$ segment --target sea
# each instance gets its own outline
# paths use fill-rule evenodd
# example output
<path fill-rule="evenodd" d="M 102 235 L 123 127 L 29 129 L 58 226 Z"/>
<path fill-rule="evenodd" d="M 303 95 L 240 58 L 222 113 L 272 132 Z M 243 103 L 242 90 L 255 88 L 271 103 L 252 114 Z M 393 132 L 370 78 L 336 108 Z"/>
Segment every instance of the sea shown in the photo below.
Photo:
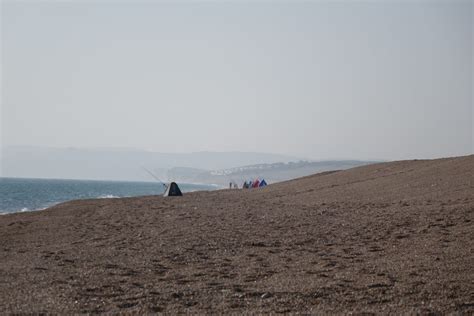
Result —
<path fill-rule="evenodd" d="M 133 197 L 134 196 L 159 195 L 164 193 L 164 187 L 161 183 L 153 182 L 104 181 L 80 180 L 40 179 L 12 178 L 0 178 L 0 214 L 19 212 L 42 210 L 57 204 L 71 200 L 81 199 Z M 193 184 L 186 184 L 178 183 L 182 192 L 187 192 L 205 190 L 214 190 L 218 186 Z"/>

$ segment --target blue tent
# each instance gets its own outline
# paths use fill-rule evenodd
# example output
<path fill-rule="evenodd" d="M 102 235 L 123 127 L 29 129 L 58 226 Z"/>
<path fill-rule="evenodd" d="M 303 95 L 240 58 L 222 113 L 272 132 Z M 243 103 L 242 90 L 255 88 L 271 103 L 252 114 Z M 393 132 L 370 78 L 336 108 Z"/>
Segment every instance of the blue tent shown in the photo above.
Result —
<path fill-rule="evenodd" d="M 259 187 L 263 187 L 267 185 L 266 181 L 263 179 L 262 179 L 259 185 Z"/>

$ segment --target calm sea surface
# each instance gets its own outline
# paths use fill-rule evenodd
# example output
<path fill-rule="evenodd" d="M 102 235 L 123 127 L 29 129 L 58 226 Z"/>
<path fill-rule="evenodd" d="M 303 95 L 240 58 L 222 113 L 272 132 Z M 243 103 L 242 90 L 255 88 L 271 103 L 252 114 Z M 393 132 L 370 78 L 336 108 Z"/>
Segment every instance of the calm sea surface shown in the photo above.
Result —
<path fill-rule="evenodd" d="M 12 178 L 0 178 L 0 213 L 8 213 L 35 210 L 41 210 L 59 203 L 71 200 L 79 199 L 102 198 L 113 198 L 161 194 L 165 191 L 163 185 L 159 183 L 147 182 L 128 182 L 106 181 L 72 180 L 36 179 Z M 186 184 L 178 183 L 183 192 L 187 192 L 199 190 L 211 190 L 217 188 L 213 186 Z"/>

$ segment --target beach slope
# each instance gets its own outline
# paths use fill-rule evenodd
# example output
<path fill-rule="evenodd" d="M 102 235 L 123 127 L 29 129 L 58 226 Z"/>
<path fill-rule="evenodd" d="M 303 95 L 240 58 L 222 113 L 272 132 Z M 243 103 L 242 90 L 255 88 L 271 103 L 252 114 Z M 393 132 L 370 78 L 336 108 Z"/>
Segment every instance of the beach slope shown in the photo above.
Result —
<path fill-rule="evenodd" d="M 288 312 L 317 313 L 378 312 L 387 313 L 474 312 L 474 156 L 444 159 L 391 162 L 320 174 L 250 190 L 227 190 L 190 193 L 178 198 L 149 197 L 72 201 L 41 211 L 0 216 L 0 313 L 59 313 L 142 312 L 195 313 Z"/>

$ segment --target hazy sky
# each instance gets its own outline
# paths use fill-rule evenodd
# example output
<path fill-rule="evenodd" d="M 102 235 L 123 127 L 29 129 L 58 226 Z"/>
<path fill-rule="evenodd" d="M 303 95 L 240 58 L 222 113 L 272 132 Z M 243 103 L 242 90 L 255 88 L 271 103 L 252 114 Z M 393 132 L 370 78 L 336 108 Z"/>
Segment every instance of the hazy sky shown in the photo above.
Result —
<path fill-rule="evenodd" d="M 1 20 L 2 68 L 1 145 L 25 145 L 67 147 L 133 147 L 165 152 L 214 151 L 250 151 L 280 153 L 317 159 L 338 158 L 385 159 L 426 158 L 469 154 L 473 153 L 473 1 L 435 1 L 307 2 L 181 2 L 177 4 L 158 2 L 137 3 L 112 1 L 96 3 L 3 1 Z"/>

